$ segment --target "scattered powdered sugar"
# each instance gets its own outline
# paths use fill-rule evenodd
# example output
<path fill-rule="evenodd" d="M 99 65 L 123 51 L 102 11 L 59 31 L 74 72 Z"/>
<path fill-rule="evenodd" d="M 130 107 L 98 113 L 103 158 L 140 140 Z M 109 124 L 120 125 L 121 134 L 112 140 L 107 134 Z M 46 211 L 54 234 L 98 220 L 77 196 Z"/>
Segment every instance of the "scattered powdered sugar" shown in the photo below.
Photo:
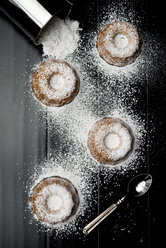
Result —
<path fill-rule="evenodd" d="M 130 88 L 137 84 L 145 84 L 146 80 L 150 82 L 149 86 L 152 85 L 154 80 L 150 79 L 157 75 L 159 68 L 156 64 L 162 67 L 163 63 L 160 61 L 160 57 L 163 57 L 161 48 L 162 46 L 161 41 L 156 34 L 149 33 L 145 25 L 145 16 L 139 16 L 130 5 L 127 1 L 117 3 L 113 2 L 103 6 L 98 14 L 98 20 L 99 20 L 97 29 L 93 30 L 89 34 L 85 34 L 89 37 L 86 48 L 84 50 L 88 55 L 88 63 L 93 67 L 97 67 L 99 74 L 101 74 L 105 81 L 111 80 L 111 84 L 117 84 L 117 81 L 122 82 L 126 89 L 126 83 L 130 83 Z M 108 24 L 115 22 L 116 21 L 128 22 L 133 25 L 137 29 L 142 43 L 141 52 L 134 62 L 128 65 L 121 67 L 111 65 L 101 58 L 98 51 L 96 47 L 97 37 L 100 31 Z"/>
<path fill-rule="evenodd" d="M 31 203 L 29 201 L 29 210 L 32 211 L 33 217 L 31 220 L 32 225 L 35 222 L 42 224 L 41 229 L 42 231 L 42 226 L 48 230 L 46 231 L 50 231 L 54 229 L 59 235 L 66 235 L 74 232 L 78 234 L 82 230 L 84 223 L 91 215 L 91 210 L 94 209 L 95 202 L 96 196 L 97 174 L 93 165 L 90 164 L 90 158 L 86 157 L 84 159 L 79 157 L 80 155 L 75 156 L 75 155 L 60 153 L 55 156 L 50 156 L 50 158 L 35 166 L 35 168 L 30 173 L 30 178 L 28 182 L 25 186 L 30 198 L 36 185 L 40 183 L 43 179 L 55 176 L 62 177 L 70 181 L 77 190 L 80 202 L 79 206 L 75 215 L 69 218 L 69 220 L 63 223 L 52 224 L 44 222 L 40 222 L 37 216 L 33 212 L 31 207 Z M 45 188 L 39 200 L 39 208 L 43 206 L 43 202 L 47 193 L 52 193 L 52 198 L 48 199 L 48 206 L 51 208 L 55 208 L 55 201 L 54 192 L 56 195 L 56 201 L 57 199 L 57 195 L 60 195 L 62 202 L 57 203 L 56 207 L 58 208 L 63 201 L 63 211 L 55 216 L 52 214 L 49 215 L 50 221 L 54 219 L 59 219 L 64 218 L 64 215 L 68 215 L 73 205 L 73 200 L 72 202 L 71 196 L 64 187 L 51 185 L 51 186 Z M 87 215 L 86 220 L 81 220 L 86 213 Z M 86 163 L 89 163 L 87 168 Z"/>
<path fill-rule="evenodd" d="M 53 109 L 55 110 L 49 108 L 47 112 L 48 116 L 49 130 L 50 139 L 54 140 L 50 148 L 51 152 L 55 154 L 64 149 L 64 145 L 68 147 L 67 150 L 70 154 L 81 155 L 80 165 L 82 160 L 87 156 L 91 158 L 97 171 L 100 163 L 95 160 L 90 154 L 88 147 L 88 138 L 89 132 L 92 128 L 95 123 L 102 117 L 114 117 L 120 119 L 129 125 L 132 131 L 135 138 L 135 142 L 134 149 L 130 156 L 125 160 L 113 167 L 108 165 L 104 165 L 104 168 L 108 166 L 109 170 L 115 170 L 119 168 L 126 170 L 132 168 L 135 170 L 138 168 L 137 164 L 139 165 L 144 158 L 145 141 L 146 139 L 145 122 L 144 117 L 140 117 L 130 108 L 127 109 L 120 104 L 121 103 L 115 105 L 110 108 L 106 108 L 102 116 L 99 117 L 91 112 L 87 112 L 83 105 L 78 104 L 79 99 L 76 100 L 76 105 L 72 104 L 68 107 L 63 107 L 62 112 L 58 109 Z M 127 141 L 125 140 L 126 145 L 123 151 L 128 150 L 131 144 L 131 140 L 129 136 L 125 133 L 125 138 L 127 136 Z M 56 139 L 60 140 L 58 144 L 56 141 Z"/>
<path fill-rule="evenodd" d="M 99 184 L 106 189 L 112 181 L 112 188 L 109 187 L 109 193 L 112 194 L 118 193 L 116 186 L 120 184 L 120 180 L 126 180 L 130 175 L 148 168 L 146 162 L 148 154 L 146 145 L 148 132 L 146 134 L 148 109 L 146 106 L 147 102 L 146 93 L 143 97 L 143 106 L 139 103 L 141 94 L 140 85 L 148 89 L 149 86 L 147 81 L 155 74 L 158 67 L 154 65 L 154 60 L 159 54 L 159 44 L 156 38 L 145 32 L 142 28 L 141 21 L 137 19 L 134 12 L 130 11 L 126 11 L 123 5 L 115 4 L 112 7 L 110 3 L 110 6 L 103 10 L 99 17 L 101 21 L 97 30 L 85 34 L 82 39 L 86 38 L 86 46 L 81 45 L 74 55 L 67 57 L 67 61 L 75 67 L 80 77 L 81 81 L 80 92 L 73 102 L 60 108 L 50 108 L 35 102 L 40 111 L 47 112 L 48 132 L 48 157 L 51 152 L 53 158 L 49 159 L 37 168 L 35 172 L 32 172 L 32 179 L 29 186 L 32 189 L 36 183 L 46 177 L 57 175 L 66 178 L 71 181 L 78 190 L 81 201 L 80 207 L 76 215 L 66 224 L 55 226 L 47 225 L 48 228 L 53 228 L 64 233 L 70 233 L 74 231 L 79 232 L 83 226 L 84 217 L 86 210 L 91 215 L 95 209 L 99 200 L 100 194 L 97 198 L 95 188 Z M 133 151 L 129 158 L 115 166 L 103 165 L 96 161 L 90 154 L 87 144 L 89 132 L 96 121 L 104 117 L 111 117 L 120 118 L 130 126 L 135 137 L 135 146 Z M 142 52 L 133 64 L 122 67 L 117 67 L 109 65 L 100 57 L 96 47 L 97 34 L 106 24 L 116 20 L 120 20 L 130 22 L 138 28 L 143 43 Z M 119 143 L 116 138 L 114 146 Z M 122 11 L 117 11 L 118 8 Z M 102 180 L 99 183 L 98 179 Z"/>
<path fill-rule="evenodd" d="M 68 19 L 64 21 L 57 17 L 53 19 L 53 20 L 50 24 L 45 31 L 43 31 L 41 38 L 40 36 L 39 44 L 42 44 L 43 48 L 43 55 L 45 56 L 49 56 L 54 57 L 58 59 L 63 59 L 74 52 L 77 49 L 79 40 L 79 25 L 78 21 L 73 21 L 69 19 Z"/>

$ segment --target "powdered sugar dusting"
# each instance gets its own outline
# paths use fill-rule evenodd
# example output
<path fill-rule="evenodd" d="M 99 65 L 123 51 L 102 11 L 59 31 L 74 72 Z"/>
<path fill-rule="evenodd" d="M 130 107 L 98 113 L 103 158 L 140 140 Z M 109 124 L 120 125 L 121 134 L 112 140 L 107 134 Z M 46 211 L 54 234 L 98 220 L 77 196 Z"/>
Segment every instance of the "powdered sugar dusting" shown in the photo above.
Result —
<path fill-rule="evenodd" d="M 130 24 L 123 22 L 115 22 L 112 24 L 112 27 L 108 28 L 107 34 L 105 38 L 106 49 L 109 51 L 112 56 L 113 57 L 117 57 L 124 58 L 132 56 L 138 49 L 139 47 L 139 37 L 135 28 L 130 25 Z M 121 35 L 122 33 L 123 35 L 123 36 Z M 118 35 L 120 34 L 121 36 Z"/>
<path fill-rule="evenodd" d="M 107 159 L 111 159 L 115 161 L 119 160 L 119 159 L 124 157 L 132 148 L 132 139 L 130 134 L 127 128 L 121 123 L 113 122 L 109 125 L 105 125 L 101 126 L 100 130 L 96 131 L 94 135 L 94 143 L 95 148 L 101 150 L 101 153 L 106 152 L 110 158 Z M 96 122 L 95 127 L 99 124 L 97 123 Z M 89 142 L 91 143 L 91 137 Z"/>
<path fill-rule="evenodd" d="M 43 77 L 39 78 L 39 82 L 41 86 L 44 90 L 46 95 L 48 95 L 49 99 L 50 97 L 53 99 L 62 99 L 64 98 L 74 90 L 76 81 L 77 79 L 75 74 L 72 69 L 68 65 L 64 63 L 59 61 L 54 63 L 52 63 L 48 61 L 48 64 L 45 68 Z M 52 79 L 51 84 L 56 91 L 52 91 L 51 88 L 48 87 L 48 79 L 54 72 L 55 74 L 55 76 L 51 77 Z M 40 72 L 40 67 L 39 70 Z"/>
<path fill-rule="evenodd" d="M 160 66 L 155 66 L 156 64 L 161 66 L 162 68 L 163 64 L 160 60 L 160 57 L 163 57 L 161 48 L 162 46 L 161 41 L 156 34 L 149 33 L 145 25 L 145 16 L 139 16 L 134 10 L 131 6 L 129 2 L 125 1 L 118 3 L 112 2 L 107 5 L 104 4 L 100 10 L 98 18 L 99 21 L 97 29 L 93 29 L 90 34 L 86 34 L 89 38 L 88 43 L 85 50 L 88 55 L 89 62 L 93 66 L 97 67 L 100 74 L 102 74 L 103 80 L 107 81 L 111 79 L 111 85 L 116 84 L 118 81 L 123 83 L 122 87 L 126 88 L 126 82 L 130 84 L 131 87 L 139 82 L 139 84 L 143 83 L 144 85 L 146 79 L 151 80 L 151 78 L 155 76 Z M 101 58 L 96 47 L 97 37 L 98 33 L 108 24 L 115 22 L 117 21 L 127 22 L 134 26 L 138 31 L 142 44 L 141 53 L 132 64 L 127 65 L 123 67 L 118 67 L 110 65 Z M 152 81 L 150 85 L 154 84 Z"/>
<path fill-rule="evenodd" d="M 115 46 L 120 49 L 123 48 L 125 48 L 128 44 L 128 40 L 126 36 L 121 34 L 119 34 L 115 36 L 114 41 Z"/>
<path fill-rule="evenodd" d="M 70 153 L 81 154 L 82 158 L 86 157 L 86 154 L 92 158 L 95 165 L 98 167 L 99 163 L 91 156 L 88 147 L 88 138 L 89 132 L 94 124 L 98 121 L 98 117 L 92 114 L 91 112 L 87 115 L 86 109 L 82 106 L 76 105 L 75 107 L 71 106 L 72 111 L 68 108 L 63 108 L 63 112 L 55 111 L 50 110 L 48 115 L 50 123 L 49 127 L 51 131 L 55 133 L 58 137 L 64 137 L 65 133 L 65 142 L 61 141 L 62 147 L 54 147 L 55 151 L 62 149 L 64 144 L 67 144 Z M 108 116 L 122 119 L 125 122 L 130 126 L 133 132 L 135 139 L 135 146 L 133 152 L 127 160 L 123 161 L 119 164 L 119 167 L 131 167 L 134 162 L 136 170 L 136 166 L 137 160 L 138 158 L 138 165 L 141 160 L 143 148 L 144 146 L 146 134 L 145 127 L 145 122 L 143 118 L 138 116 L 130 109 L 126 109 L 122 106 L 117 104 L 111 108 L 107 108 L 102 117 Z M 128 137 L 128 145 L 123 148 L 129 150 L 131 140 L 129 135 Z M 118 164 L 114 167 L 118 168 Z M 54 135 L 50 138 L 53 139 Z"/>
<path fill-rule="evenodd" d="M 70 216 L 74 204 L 71 193 L 64 187 L 60 185 L 53 183 L 55 184 L 48 185 L 43 188 L 38 195 L 35 200 L 35 206 L 37 213 L 36 217 L 37 219 L 39 215 L 41 217 L 40 218 L 46 222 L 51 223 L 55 223 L 62 222 L 66 217 Z"/>
<path fill-rule="evenodd" d="M 38 99 L 44 104 L 51 106 L 58 106 L 63 104 L 68 103 L 68 99 L 72 98 L 73 99 L 76 94 L 77 90 L 79 87 L 79 79 L 77 74 L 73 67 L 72 67 L 67 63 L 63 61 L 55 60 L 47 60 L 43 63 L 42 63 L 34 74 L 32 81 L 32 86 L 35 94 Z"/>
<path fill-rule="evenodd" d="M 95 179 L 102 175 L 102 182 L 104 187 L 108 186 L 111 180 L 115 186 L 120 184 L 116 176 L 127 178 L 130 171 L 130 175 L 146 166 L 146 145 L 147 111 L 146 106 L 142 107 L 139 102 L 141 92 L 140 85 L 145 91 L 148 86 L 146 80 L 156 73 L 157 67 L 154 63 L 154 59 L 161 54 L 157 38 L 145 32 L 141 25 L 140 21 L 132 10 L 126 11 L 122 3 L 118 4 L 111 5 L 101 12 L 100 17 L 100 22 L 98 29 L 87 33 L 82 38 L 87 43 L 79 47 L 74 56 L 67 57 L 67 61 L 75 67 L 81 79 L 81 84 L 80 93 L 74 102 L 59 109 L 55 108 L 48 108 L 36 102 L 41 111 L 47 112 L 47 116 L 49 135 L 49 145 L 48 149 L 53 155 L 53 159 L 49 159 L 36 171 L 37 178 L 32 171 L 33 179 L 30 183 L 30 187 L 40 179 L 47 176 L 58 175 L 67 178 L 72 182 L 75 182 L 75 186 L 79 189 L 79 195 L 81 199 L 81 205 L 76 216 L 69 222 L 64 225 L 56 227 L 51 225 L 50 228 L 54 228 L 59 231 L 68 230 L 65 232 L 70 233 L 74 231 L 80 232 L 84 220 L 83 216 L 87 210 L 90 216 L 93 213 L 97 202 L 96 191 L 93 190 L 99 182 Z M 87 146 L 88 134 L 95 122 L 100 119 L 107 116 L 119 118 L 126 122 L 131 128 L 135 137 L 135 146 L 133 151 L 129 158 L 115 166 L 103 165 L 96 161 L 91 155 Z M 120 20 L 129 22 L 133 24 L 138 28 L 143 44 L 143 48 L 141 53 L 134 63 L 121 68 L 109 65 L 99 56 L 96 46 L 97 34 L 106 24 L 116 20 Z M 110 194 L 115 194 L 110 187 L 109 190 Z M 144 104 L 148 100 L 143 95 Z M 138 109 L 139 104 L 141 107 Z"/>
<path fill-rule="evenodd" d="M 119 138 L 118 134 L 110 133 L 107 135 L 106 136 L 104 142 L 106 146 L 110 149 L 117 149 L 119 147 L 120 143 L 120 136 Z"/>
<path fill-rule="evenodd" d="M 65 81 L 63 76 L 59 75 L 53 75 L 51 78 L 50 83 L 51 87 L 56 90 L 59 89 L 63 89 L 65 86 Z"/>
<path fill-rule="evenodd" d="M 59 235 L 67 235 L 71 233 L 71 232 L 80 233 L 81 228 L 83 228 L 84 222 L 82 219 L 85 214 L 87 214 L 87 218 L 91 217 L 91 210 L 94 209 L 96 194 L 95 190 L 96 190 L 97 179 L 97 174 L 93 163 L 90 163 L 91 160 L 88 156 L 82 157 L 81 154 L 74 155 L 70 154 L 65 154 L 59 151 L 58 155 L 55 157 L 50 154 L 50 158 L 35 166 L 35 169 L 31 173 L 30 179 L 26 187 L 30 198 L 33 193 L 34 187 L 44 179 L 55 176 L 62 177 L 70 181 L 74 186 L 77 189 L 80 202 L 79 206 L 77 210 L 76 214 L 69 218 L 69 220 L 63 223 L 52 224 L 44 222 L 40 222 L 43 227 L 47 228 L 47 231 L 55 230 Z M 66 211 L 65 209 L 60 213 L 56 217 L 60 219 L 64 216 L 64 212 L 68 214 L 73 204 L 70 197 L 64 188 L 60 188 L 56 186 L 56 189 L 53 184 L 50 188 L 46 188 L 44 193 L 46 194 L 51 191 L 55 193 L 60 194 L 65 201 Z M 39 220 L 36 215 L 32 214 L 33 218 L 31 219 L 31 223 L 35 222 L 39 223 Z M 43 207 L 43 196 L 42 196 L 39 203 L 39 207 Z M 32 211 L 31 205 L 29 202 L 29 210 Z M 50 214 L 50 220 L 55 217 Z"/>
<path fill-rule="evenodd" d="M 59 194 L 59 191 L 58 194 L 53 193 L 52 195 L 48 197 L 47 201 L 47 205 L 48 207 L 51 211 L 55 211 L 60 210 L 63 204 L 63 202 L 60 196 L 58 195 L 64 195 L 63 194 L 63 192 L 62 192 Z"/>

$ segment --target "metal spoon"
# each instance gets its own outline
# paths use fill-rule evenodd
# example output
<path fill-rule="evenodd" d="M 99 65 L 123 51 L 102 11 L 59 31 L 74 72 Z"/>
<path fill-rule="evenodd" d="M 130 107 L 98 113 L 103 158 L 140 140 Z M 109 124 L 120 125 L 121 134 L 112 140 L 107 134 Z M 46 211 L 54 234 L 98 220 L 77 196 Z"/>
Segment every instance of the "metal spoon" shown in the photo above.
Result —
<path fill-rule="evenodd" d="M 113 204 L 102 213 L 96 218 L 86 226 L 84 227 L 83 232 L 86 236 L 88 234 L 97 226 L 118 207 L 118 205 L 122 203 L 126 198 L 134 197 L 138 197 L 141 196 L 146 193 L 149 189 L 152 183 L 152 176 L 149 174 L 140 174 L 129 181 L 127 189 L 127 193 L 126 196 L 122 197 L 120 200 Z"/>

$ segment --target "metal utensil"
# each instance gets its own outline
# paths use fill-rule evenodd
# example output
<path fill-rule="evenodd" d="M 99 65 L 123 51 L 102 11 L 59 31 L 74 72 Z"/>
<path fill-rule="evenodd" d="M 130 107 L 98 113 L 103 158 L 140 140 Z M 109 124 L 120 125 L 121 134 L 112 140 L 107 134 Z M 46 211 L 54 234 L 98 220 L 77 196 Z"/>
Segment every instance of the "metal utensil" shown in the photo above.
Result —
<path fill-rule="evenodd" d="M 141 196 L 146 193 L 149 189 L 152 183 L 152 176 L 149 174 L 140 174 L 129 181 L 127 188 L 127 192 L 126 196 L 122 197 L 120 200 L 113 204 L 102 213 L 96 218 L 86 226 L 84 227 L 83 232 L 86 236 L 88 234 L 99 224 L 116 209 L 119 205 L 120 204 L 127 198 L 133 197 L 137 197 Z"/>
<path fill-rule="evenodd" d="M 68 0 L 62 0 L 50 1 L 42 0 L 44 1 L 38 0 L 0 0 L 0 9 L 15 23 L 33 40 L 36 45 L 38 41 L 38 39 L 42 31 L 47 27 L 48 23 L 52 20 L 53 16 L 57 16 L 64 19 L 68 16 L 72 8 L 72 3 Z"/>

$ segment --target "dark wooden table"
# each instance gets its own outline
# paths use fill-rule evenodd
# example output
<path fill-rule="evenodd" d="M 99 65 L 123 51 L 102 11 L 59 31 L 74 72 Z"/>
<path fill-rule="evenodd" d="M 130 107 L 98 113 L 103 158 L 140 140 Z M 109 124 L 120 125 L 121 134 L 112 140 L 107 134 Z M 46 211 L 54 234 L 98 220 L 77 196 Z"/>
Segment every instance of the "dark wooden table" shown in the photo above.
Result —
<path fill-rule="evenodd" d="M 150 248 L 157 247 L 166 248 L 165 230 L 166 214 L 165 215 L 166 201 L 166 196 L 165 192 L 166 184 L 166 135 L 165 128 L 166 124 L 165 120 L 166 104 L 166 71 L 165 67 L 166 63 L 166 44 L 165 15 L 164 8 L 161 1 L 150 1 L 146 0 L 138 1 L 135 0 L 127 2 L 127 6 L 137 13 L 142 19 L 144 30 L 161 40 L 159 49 L 160 53 L 154 57 L 154 64 L 157 69 L 155 74 L 151 71 L 147 71 L 144 82 L 132 87 L 140 88 L 137 96 L 138 102 L 133 106 L 138 115 L 145 114 L 146 129 L 147 133 L 144 153 L 145 159 L 136 172 L 145 172 L 149 171 L 153 177 L 153 184 L 149 193 L 142 198 L 130 203 L 130 207 L 127 203 L 123 207 L 119 208 L 118 219 L 116 213 L 110 217 L 97 229 L 88 237 L 71 235 L 63 239 L 53 232 L 51 234 L 44 231 L 40 231 L 39 226 L 35 223 L 30 225 L 30 221 L 32 217 L 30 212 L 26 211 L 28 199 L 28 195 L 24 186 L 29 179 L 29 171 L 32 170 L 35 163 L 39 164 L 42 160 L 48 156 L 49 152 L 53 147 L 56 134 L 51 135 L 46 111 L 39 111 L 38 106 L 30 91 L 30 84 L 29 75 L 32 74 L 32 68 L 34 64 L 42 60 L 41 52 L 41 48 L 35 46 L 5 15 L 1 13 L 0 18 L 0 131 L 0 248 L 22 248 L 53 247 L 62 248 L 87 247 L 85 248 L 96 247 L 100 248 L 108 247 L 115 248 L 119 247 L 132 248 Z M 106 0 L 86 1 L 75 0 L 72 16 L 80 21 L 84 31 L 87 34 L 97 28 L 100 22 L 100 14 L 104 6 L 115 2 Z M 109 203 L 113 202 L 121 192 L 125 192 L 125 188 L 129 179 L 135 174 L 131 170 L 131 174 L 125 175 L 120 174 L 114 175 L 120 186 L 116 188 L 113 182 L 110 182 L 110 186 L 115 191 L 113 196 L 109 196 L 109 188 L 104 187 L 104 177 L 101 170 L 100 180 L 99 193 L 96 197 L 96 201 L 91 218 L 95 216 L 107 207 Z M 84 37 L 86 45 L 86 35 Z M 99 73 L 97 79 L 100 80 Z M 129 99 L 129 104 L 133 101 Z M 107 195 L 107 201 L 104 199 Z M 125 1 L 121 1 L 123 5 Z"/>

